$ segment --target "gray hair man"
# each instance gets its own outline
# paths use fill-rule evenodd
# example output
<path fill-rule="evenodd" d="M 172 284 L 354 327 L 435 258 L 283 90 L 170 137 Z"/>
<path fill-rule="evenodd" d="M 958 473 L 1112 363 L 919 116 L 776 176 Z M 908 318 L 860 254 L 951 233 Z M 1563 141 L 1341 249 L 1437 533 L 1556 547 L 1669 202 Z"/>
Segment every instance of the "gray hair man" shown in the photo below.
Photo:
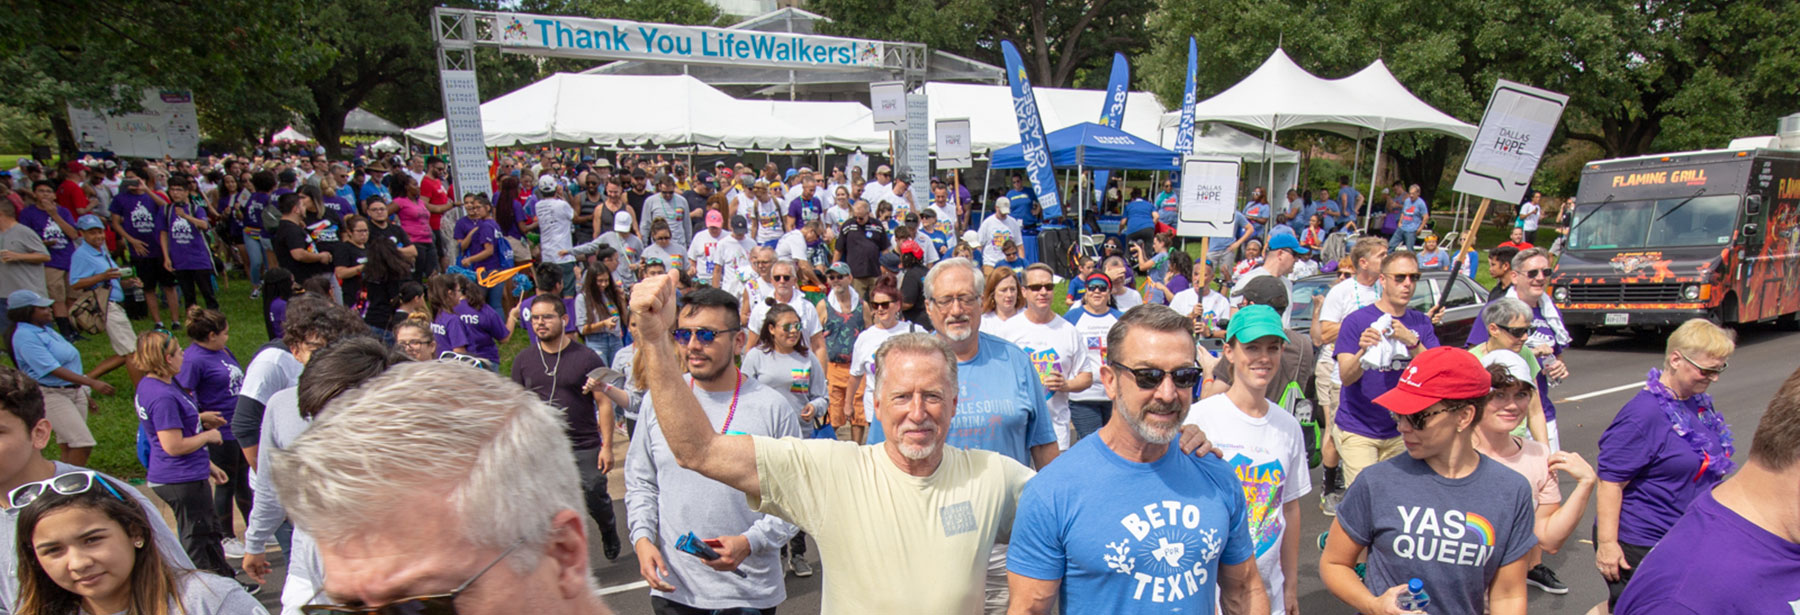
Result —
<path fill-rule="evenodd" d="M 1536 386 L 1542 404 L 1548 443 L 1553 452 L 1560 449 L 1556 410 L 1549 393 L 1551 383 L 1563 381 L 1570 373 L 1569 366 L 1558 358 L 1572 343 L 1572 339 L 1548 290 L 1553 269 L 1548 252 L 1540 247 L 1519 251 L 1511 260 L 1511 285 L 1503 296 L 1521 300 L 1529 309 L 1531 331 L 1526 335 L 1523 352 L 1532 352 L 1542 368 L 1538 371 Z M 1490 335 L 1483 315 L 1478 315 L 1467 341 L 1470 346 L 1486 342 Z"/>
<path fill-rule="evenodd" d="M 589 553 L 578 477 L 562 414 L 528 391 L 488 372 L 446 362 L 405 363 L 338 397 L 293 445 L 270 456 L 279 495 L 295 524 L 316 537 L 320 562 L 325 569 L 323 598 L 339 604 L 401 606 L 425 612 L 433 606 L 467 615 L 530 613 L 534 615 L 599 615 L 611 612 L 597 596 L 588 565 Z"/>

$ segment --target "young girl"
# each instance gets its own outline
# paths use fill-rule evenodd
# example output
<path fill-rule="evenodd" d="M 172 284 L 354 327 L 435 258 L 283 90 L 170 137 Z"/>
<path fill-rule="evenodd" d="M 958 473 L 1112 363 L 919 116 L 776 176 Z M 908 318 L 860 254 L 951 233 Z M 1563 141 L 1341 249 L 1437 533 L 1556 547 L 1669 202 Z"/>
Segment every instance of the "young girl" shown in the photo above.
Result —
<path fill-rule="evenodd" d="M 574 316 L 578 332 L 586 345 L 610 364 L 612 358 L 623 345 L 623 334 L 628 324 L 627 302 L 624 292 L 614 281 L 611 270 L 599 266 L 587 268 L 577 297 Z"/>
<path fill-rule="evenodd" d="M 190 305 L 186 322 L 186 333 L 192 341 L 183 352 L 183 359 L 174 383 L 192 393 L 199 411 L 217 414 L 226 425 L 232 420 L 243 376 L 241 365 L 226 345 L 231 330 L 225 316 L 217 311 Z M 222 442 L 207 445 L 207 453 L 213 465 L 223 470 L 228 479 L 226 483 L 214 486 L 212 498 L 213 511 L 218 522 L 219 532 L 224 538 L 227 557 L 241 556 L 242 546 L 231 523 L 233 501 L 245 518 L 249 518 L 252 506 L 252 491 L 248 476 L 247 460 L 233 434 L 228 430 L 221 430 Z"/>
<path fill-rule="evenodd" d="M 1315 213 L 1309 218 L 1307 227 L 1300 233 L 1300 244 L 1310 250 L 1317 251 L 1322 247 L 1326 232 L 1324 228 L 1322 217 Z"/>
<path fill-rule="evenodd" d="M 478 283 L 466 277 L 456 275 L 454 279 L 461 285 L 463 301 L 454 308 L 454 312 L 464 325 L 468 353 L 487 362 L 486 368 L 497 372 L 499 368 L 499 345 L 509 338 L 516 320 L 516 312 L 510 312 L 504 318 L 491 305 L 484 303 L 471 303 L 470 298 L 481 296 L 483 289 Z"/>
<path fill-rule="evenodd" d="M 188 556 L 200 569 L 227 576 L 235 574 L 224 555 L 218 521 L 214 511 L 211 478 L 222 484 L 228 478 L 221 469 L 211 464 L 206 447 L 222 443 L 224 419 L 214 412 L 201 413 L 193 398 L 174 381 L 182 367 L 184 354 L 171 335 L 163 331 L 147 331 L 139 337 L 137 349 L 130 360 L 133 368 L 142 371 L 146 377 L 138 383 L 134 402 L 140 425 L 140 436 L 150 443 L 147 467 L 147 478 L 157 495 L 175 511 L 178 531 Z"/>
<path fill-rule="evenodd" d="M 1243 245 L 1243 255 L 1234 266 L 1232 272 L 1232 282 L 1234 286 L 1240 277 L 1262 265 L 1263 243 L 1260 239 L 1251 238 Z"/>
<path fill-rule="evenodd" d="M 459 276 L 454 274 L 440 274 L 429 279 L 426 295 L 429 301 L 432 336 L 436 344 L 434 356 L 440 356 L 444 353 L 468 354 L 468 333 L 465 325 L 456 313 L 456 308 L 462 304 L 463 298 Z"/>
<path fill-rule="evenodd" d="M 103 613 L 214 615 L 267 615 L 267 611 L 231 578 L 205 572 L 171 567 L 159 551 L 147 516 L 140 507 L 126 500 L 116 486 L 92 472 L 77 472 L 22 486 L 22 493 L 35 495 L 18 508 L 17 526 L 19 597 L 16 613 L 39 615 L 69 615 Z"/>

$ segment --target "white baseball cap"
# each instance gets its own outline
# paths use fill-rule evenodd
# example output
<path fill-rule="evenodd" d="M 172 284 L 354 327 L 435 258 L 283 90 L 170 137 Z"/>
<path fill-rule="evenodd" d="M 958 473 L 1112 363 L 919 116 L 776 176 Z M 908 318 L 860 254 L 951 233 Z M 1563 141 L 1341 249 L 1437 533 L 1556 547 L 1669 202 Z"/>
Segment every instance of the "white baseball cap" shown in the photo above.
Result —
<path fill-rule="evenodd" d="M 1513 378 L 1529 386 L 1534 386 L 1534 381 L 1530 375 L 1528 364 L 1522 356 L 1511 350 L 1500 349 L 1491 351 L 1481 357 L 1481 364 L 1485 367 L 1495 365 L 1499 365 Z"/>

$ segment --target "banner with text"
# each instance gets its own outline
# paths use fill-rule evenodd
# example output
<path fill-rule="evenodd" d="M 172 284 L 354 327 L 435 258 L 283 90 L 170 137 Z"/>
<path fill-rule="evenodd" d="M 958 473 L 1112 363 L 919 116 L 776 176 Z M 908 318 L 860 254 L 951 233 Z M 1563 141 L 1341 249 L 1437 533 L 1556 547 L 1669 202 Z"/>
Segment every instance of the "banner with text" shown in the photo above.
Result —
<path fill-rule="evenodd" d="M 166 155 L 177 158 L 193 158 L 197 156 L 199 132 L 195 105 L 191 91 L 145 88 L 139 101 L 142 110 L 136 112 L 107 114 L 71 105 L 67 107 L 71 129 L 77 138 L 78 149 L 85 152 L 109 151 L 119 157 L 160 158 Z"/>
<path fill-rule="evenodd" d="M 1174 150 L 1179 154 L 1192 154 L 1193 146 L 1194 120 L 1194 110 L 1196 102 L 1195 85 L 1195 79 L 1197 71 L 1197 46 L 1194 38 L 1190 36 L 1185 86 L 1180 113 L 1177 137 Z"/>
<path fill-rule="evenodd" d="M 939 169 L 963 169 L 972 167 L 971 124 L 967 118 L 946 119 L 938 119 L 935 126 L 937 161 Z"/>
<path fill-rule="evenodd" d="M 500 31 L 497 37 L 502 47 L 538 49 L 553 54 L 560 50 L 577 52 L 583 57 L 605 57 L 626 60 L 666 61 L 788 68 L 856 68 L 881 66 L 886 42 L 806 34 L 784 33 L 563 16 L 502 14 L 496 26 Z"/>
<path fill-rule="evenodd" d="M 924 194 L 929 198 L 930 154 L 930 130 L 928 98 L 925 94 L 909 94 L 906 98 L 906 124 L 903 135 L 905 142 L 905 153 L 903 173 L 910 181 L 912 185 L 928 187 Z M 916 197 L 921 194 L 920 190 L 911 187 L 912 193 Z"/>
<path fill-rule="evenodd" d="M 461 196 L 470 193 L 489 194 L 491 190 L 476 73 L 471 70 L 442 70 L 440 73 L 454 189 L 453 201 L 460 201 Z"/>
<path fill-rule="evenodd" d="M 1122 121 L 1128 96 L 1129 76 L 1130 72 L 1127 58 L 1123 53 L 1115 52 L 1111 71 L 1099 123 L 1104 126 L 1122 129 Z M 1095 170 L 1093 197 L 1096 202 L 1100 202 L 1110 173 L 1107 169 Z"/>
<path fill-rule="evenodd" d="M 1186 237 L 1202 237 L 1231 238 L 1233 229 L 1233 220 L 1239 182 L 1241 160 L 1236 158 L 1218 157 L 1188 157 L 1181 162 L 1181 179 L 1178 191 L 1178 204 L 1181 212 L 1176 234 Z"/>
<path fill-rule="evenodd" d="M 1513 203 L 1521 203 L 1568 101 L 1569 96 L 1501 79 L 1497 82 L 1475 138 L 1452 188 L 1458 192 Z"/>
<path fill-rule="evenodd" d="M 1006 65 L 1006 72 L 1013 99 L 1013 104 L 1020 132 L 1022 156 L 1026 164 L 1026 171 L 1041 208 L 1041 219 L 1062 217 L 1060 195 L 1056 182 L 1047 141 L 1030 82 L 1017 49 L 1010 41 L 1002 40 L 1002 49 Z"/>

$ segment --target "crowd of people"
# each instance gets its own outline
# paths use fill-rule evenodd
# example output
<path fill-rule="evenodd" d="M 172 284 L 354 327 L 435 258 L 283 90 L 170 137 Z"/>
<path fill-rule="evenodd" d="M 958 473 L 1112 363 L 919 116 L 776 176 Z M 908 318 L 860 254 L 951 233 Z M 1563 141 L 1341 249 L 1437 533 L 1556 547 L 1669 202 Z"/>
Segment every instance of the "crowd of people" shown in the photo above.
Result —
<path fill-rule="evenodd" d="M 1528 589 L 1569 591 L 1542 557 L 1562 550 L 1593 503 L 1595 562 L 1620 613 L 1765 612 L 1799 597 L 1748 588 L 1800 587 L 1795 507 L 1763 504 L 1800 498 L 1800 371 L 1766 411 L 1744 468 L 1733 466 L 1734 436 L 1706 394 L 1735 349 L 1732 333 L 1702 319 L 1684 324 L 1589 458 L 1563 447 L 1549 389 L 1571 374 L 1559 357 L 1572 343 L 1547 289 L 1554 255 L 1534 245 L 1540 196 L 1521 206 L 1513 238 L 1487 252 L 1495 286 L 1464 348 L 1439 344 L 1440 312 L 1412 308 L 1423 272 L 1450 268 L 1417 185 L 1387 191 L 1391 233 L 1358 230 L 1364 197 L 1348 184 L 1274 208 L 1257 188 L 1228 238 L 1195 256 L 1170 232 L 1173 181 L 1152 201 L 1124 191 L 1120 235 L 1100 254 L 1035 254 L 1042 212 L 1020 176 L 986 208 L 955 181 L 912 182 L 881 165 L 872 172 L 716 164 L 708 172 L 645 157 L 583 158 L 548 151 L 498 156 L 483 190 L 452 189 L 441 158 L 336 161 L 315 154 L 183 162 L 22 166 L 0 200 L 0 286 L 14 368 L 0 367 L 0 473 L 14 575 L 0 575 L 0 613 L 151 612 L 167 602 L 193 613 L 255 613 L 273 542 L 286 554 L 281 613 L 598 613 L 585 520 L 593 519 L 604 561 L 632 553 L 656 614 L 772 613 L 787 600 L 786 577 L 824 573 L 824 611 L 933 613 L 1299 612 L 1302 545 L 1318 547 L 1318 582 L 1359 613 L 1525 613 Z M 133 486 L 84 467 L 96 441 L 86 422 L 93 395 L 119 394 L 100 377 L 122 365 L 130 371 L 141 461 L 174 526 Z M 270 340 L 240 362 L 217 298 L 229 291 L 256 296 L 266 317 L 249 335 Z M 1297 329 L 1293 282 L 1323 272 L 1338 278 Z M 105 334 L 112 352 L 89 371 L 71 341 Z M 1687 564 L 1730 550 L 1730 580 L 1695 575 Z M 1298 529 L 1314 495 L 1331 528 L 1312 541 Z M 624 519 L 618 519 L 607 485 L 614 469 L 623 477 Z M 61 461 L 38 454 L 55 437 Z"/>

